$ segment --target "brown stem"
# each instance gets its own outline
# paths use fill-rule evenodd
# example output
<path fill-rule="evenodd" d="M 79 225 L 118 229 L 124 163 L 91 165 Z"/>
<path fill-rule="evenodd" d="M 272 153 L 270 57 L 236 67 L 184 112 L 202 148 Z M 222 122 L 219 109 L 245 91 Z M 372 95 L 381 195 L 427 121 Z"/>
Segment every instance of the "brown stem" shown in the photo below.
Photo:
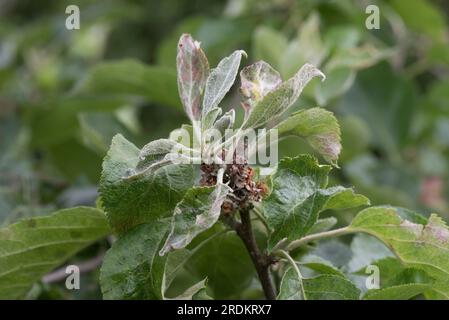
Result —
<path fill-rule="evenodd" d="M 270 265 L 274 262 L 269 256 L 261 253 L 254 236 L 250 216 L 249 209 L 244 209 L 240 211 L 241 222 L 240 223 L 234 220 L 228 221 L 235 230 L 237 234 L 242 240 L 249 253 L 258 275 L 265 295 L 268 300 L 276 300 L 276 294 L 271 277 L 270 270 Z"/>

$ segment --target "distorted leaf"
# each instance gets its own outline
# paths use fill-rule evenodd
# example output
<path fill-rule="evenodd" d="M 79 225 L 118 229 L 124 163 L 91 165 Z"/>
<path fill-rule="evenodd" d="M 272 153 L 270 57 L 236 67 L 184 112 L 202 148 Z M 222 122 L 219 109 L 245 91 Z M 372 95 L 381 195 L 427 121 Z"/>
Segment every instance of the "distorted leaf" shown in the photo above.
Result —
<path fill-rule="evenodd" d="M 180 39 L 178 44 L 177 63 L 177 78 L 179 93 L 180 96 L 187 114 L 192 121 L 200 120 L 201 114 L 201 110 L 202 97 L 208 76 L 209 76 L 209 64 L 205 55 L 200 46 L 199 42 L 195 41 L 189 34 L 183 34 Z"/>
<path fill-rule="evenodd" d="M 235 119 L 235 113 L 234 109 L 231 109 L 231 110 L 227 112 L 216 121 L 214 125 L 214 129 L 218 130 L 222 135 L 224 135 L 226 130 L 228 129 L 232 129 L 234 125 Z"/>
<path fill-rule="evenodd" d="M 313 109 L 302 110 L 293 114 L 274 128 L 278 130 L 279 137 L 291 135 L 297 136 L 303 138 L 318 152 L 328 161 L 333 164 L 336 164 L 341 150 L 341 138 L 340 128 L 337 120 L 331 112 L 320 108 L 311 108 Z"/>
<path fill-rule="evenodd" d="M 150 175 L 138 175 L 134 178 L 130 178 L 135 172 L 139 159 L 140 150 L 120 135 L 116 135 L 112 141 L 111 147 L 103 162 L 103 170 L 100 182 L 100 191 L 104 207 L 111 225 L 115 232 L 121 233 L 138 224 L 156 220 L 160 218 L 171 216 L 176 205 L 182 198 L 185 192 L 193 185 L 194 177 L 194 171 L 191 165 L 177 165 L 173 164 L 162 167 Z"/>
<path fill-rule="evenodd" d="M 304 64 L 301 68 L 293 77 L 279 85 L 273 90 L 266 94 L 264 98 L 254 105 L 243 125 L 243 129 L 250 128 L 257 128 L 262 127 L 270 121 L 278 119 L 287 109 L 293 105 L 299 97 L 303 89 L 311 79 L 317 76 L 321 77 L 324 81 L 325 77 L 324 74 L 312 65 L 308 64 Z"/>
<path fill-rule="evenodd" d="M 161 256 L 172 250 L 183 248 L 189 244 L 195 236 L 213 226 L 218 220 L 223 202 L 228 194 L 232 190 L 226 185 L 220 182 L 214 187 L 195 187 L 188 190 L 182 200 L 175 206 L 170 234 L 168 236 L 164 246 L 160 252 Z"/>
<path fill-rule="evenodd" d="M 242 55 L 246 55 L 245 51 L 239 50 L 220 61 L 217 67 L 211 70 L 211 72 L 207 80 L 205 90 L 203 102 L 203 111 L 202 109 L 203 119 L 213 108 L 217 107 L 233 84 L 238 71 Z"/>
<path fill-rule="evenodd" d="M 242 105 L 245 111 L 245 116 L 247 117 L 253 106 L 261 100 L 271 91 L 281 84 L 282 80 L 279 73 L 267 63 L 263 61 L 259 61 L 246 67 L 240 72 L 241 84 L 241 91 L 243 98 Z"/>

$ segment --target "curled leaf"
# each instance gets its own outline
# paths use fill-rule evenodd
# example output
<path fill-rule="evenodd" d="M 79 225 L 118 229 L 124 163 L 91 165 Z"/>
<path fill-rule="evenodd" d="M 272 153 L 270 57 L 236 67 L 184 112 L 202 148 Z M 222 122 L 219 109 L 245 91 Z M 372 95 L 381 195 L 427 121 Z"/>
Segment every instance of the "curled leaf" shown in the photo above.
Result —
<path fill-rule="evenodd" d="M 168 165 L 160 168 L 150 175 L 145 174 L 135 175 L 132 179 L 129 172 L 134 172 L 139 160 L 140 150 L 118 133 L 112 140 L 111 146 L 103 162 L 103 168 L 100 183 L 100 192 L 103 204 L 111 226 L 115 232 L 120 233 L 126 232 L 136 225 L 172 215 L 173 209 L 182 198 L 184 194 L 194 183 L 194 172 L 191 165 Z"/>
<path fill-rule="evenodd" d="M 243 98 L 242 105 L 245 111 L 245 116 L 247 116 L 254 105 L 263 98 L 266 94 L 274 89 L 282 83 L 281 75 L 265 61 L 259 61 L 246 67 L 240 72 L 241 82 L 241 91 Z"/>
<path fill-rule="evenodd" d="M 200 119 L 201 114 L 200 110 L 201 106 L 202 96 L 206 83 L 207 78 L 209 75 L 209 66 L 208 61 L 204 53 L 200 47 L 200 43 L 196 41 L 188 34 L 183 34 L 180 39 L 178 44 L 177 63 L 177 77 L 179 94 L 183 104 L 186 113 L 192 121 Z"/>
<path fill-rule="evenodd" d="M 171 230 L 163 247 L 159 253 L 162 256 L 172 250 L 183 248 L 189 244 L 195 236 L 213 226 L 218 220 L 221 210 L 221 206 L 226 197 L 231 190 L 227 185 L 219 182 L 215 187 L 194 187 L 188 190 L 183 198 L 177 205 L 174 211 Z"/>
<path fill-rule="evenodd" d="M 165 166 L 173 163 L 177 155 L 180 157 L 183 156 L 188 160 L 196 154 L 195 151 L 175 141 L 168 139 L 159 139 L 149 143 L 142 148 L 139 153 L 139 160 L 134 170 L 130 170 L 129 174 L 124 178 L 130 179 L 134 179 L 144 174 L 148 175 L 152 174 L 157 170 Z"/>
<path fill-rule="evenodd" d="M 318 76 L 324 80 L 325 76 L 323 73 L 311 64 L 304 64 L 301 68 L 293 77 L 281 84 L 273 90 L 266 94 L 263 99 L 256 103 L 249 114 L 243 125 L 243 129 L 252 128 L 258 128 L 266 125 L 269 121 L 276 120 L 288 109 L 294 104 L 299 97 L 302 91 L 309 81 Z"/>
<path fill-rule="evenodd" d="M 218 130 L 222 135 L 224 134 L 226 129 L 230 129 L 233 128 L 235 120 L 235 113 L 234 109 L 231 109 L 231 110 L 227 112 L 215 122 L 214 127 L 214 129 Z"/>
<path fill-rule="evenodd" d="M 237 50 L 229 56 L 220 61 L 217 67 L 212 70 L 207 80 L 203 102 L 203 109 L 202 111 L 203 117 L 209 113 L 213 109 L 218 106 L 228 91 L 229 91 L 233 84 L 238 71 L 242 55 L 247 55 L 243 50 Z"/>
<path fill-rule="evenodd" d="M 293 114 L 288 118 L 279 124 L 275 129 L 278 129 L 278 134 L 280 137 L 290 135 L 294 135 L 306 139 L 309 144 L 324 157 L 324 159 L 333 164 L 336 164 L 341 150 L 341 137 L 340 128 L 337 120 L 334 115 L 330 112 L 321 108 L 310 108 L 312 109 L 302 110 Z"/>

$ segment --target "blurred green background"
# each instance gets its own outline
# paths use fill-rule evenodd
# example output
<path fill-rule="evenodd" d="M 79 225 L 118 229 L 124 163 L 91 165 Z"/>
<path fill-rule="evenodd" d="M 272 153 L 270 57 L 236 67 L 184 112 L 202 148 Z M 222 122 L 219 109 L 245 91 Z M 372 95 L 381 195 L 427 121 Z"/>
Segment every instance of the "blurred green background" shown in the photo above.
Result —
<path fill-rule="evenodd" d="M 313 81 L 293 109 L 323 106 L 337 115 L 342 129 L 343 150 L 339 163 L 341 169 L 333 171 L 332 182 L 354 187 L 371 199 L 372 203 L 404 206 L 425 214 L 436 212 L 449 220 L 449 33 L 448 24 L 449 2 L 418 0 L 366 1 L 346 0 L 336 1 L 314 0 L 235 0 L 221 1 L 201 0 L 127 1 L 53 0 L 0 0 L 0 226 L 24 217 L 46 214 L 58 208 L 95 204 L 102 159 L 113 135 L 120 132 L 139 147 L 153 139 L 167 136 L 171 130 L 188 121 L 183 112 L 177 92 L 175 62 L 177 40 L 182 33 L 188 32 L 201 42 L 212 66 L 235 49 L 244 49 L 248 54 L 245 65 L 263 58 L 279 71 L 286 80 L 306 61 L 317 65 L 327 76 L 326 82 Z M 303 142 L 292 138 L 281 142 L 280 156 L 312 152 Z M 72 4 L 80 6 L 81 30 L 65 29 L 66 7 Z M 368 30 L 365 25 L 368 15 L 365 10 L 371 3 L 380 8 L 380 29 Z M 237 84 L 222 105 L 225 110 L 234 108 L 242 117 Z M 93 280 L 89 289 L 74 293 L 82 297 L 100 297 L 97 284 Z M 60 298 L 69 293 L 56 290 L 43 290 L 38 295 Z M 353 213 L 340 216 L 340 223 L 344 223 Z"/>

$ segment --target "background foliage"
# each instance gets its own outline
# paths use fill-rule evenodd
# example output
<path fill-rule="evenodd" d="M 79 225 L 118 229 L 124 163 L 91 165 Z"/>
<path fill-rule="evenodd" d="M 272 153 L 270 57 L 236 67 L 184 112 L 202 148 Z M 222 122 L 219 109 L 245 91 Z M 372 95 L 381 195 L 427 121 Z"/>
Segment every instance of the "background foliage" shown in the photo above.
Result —
<path fill-rule="evenodd" d="M 403 206 L 429 215 L 432 211 L 449 220 L 449 72 L 448 3 L 444 1 L 411 0 L 376 1 L 381 13 L 381 30 L 366 30 L 365 1 L 284 0 L 168 1 L 33 1 L 5 0 L 0 3 L 0 225 L 6 225 L 21 218 L 40 216 L 57 210 L 80 205 L 95 206 L 101 164 L 114 134 L 120 133 L 139 147 L 152 139 L 167 137 L 170 131 L 187 122 L 178 95 L 175 66 L 176 44 L 181 34 L 188 32 L 201 42 L 212 66 L 235 49 L 244 49 L 251 60 L 264 59 L 279 71 L 284 79 L 289 78 L 305 61 L 317 65 L 327 76 L 327 81 L 311 83 L 296 106 L 324 107 L 335 113 L 341 125 L 343 149 L 339 164 L 342 169 L 331 171 L 331 183 L 352 187 L 368 197 L 373 205 L 384 204 Z M 169 288 L 176 293 L 207 276 L 215 297 L 260 297 L 260 288 L 253 281 L 252 267 L 241 243 L 228 235 L 221 235 L 222 245 L 212 241 L 193 253 L 192 261 L 179 276 L 179 287 Z M 330 260 L 337 266 L 356 272 L 372 261 L 385 256 L 366 257 L 363 250 L 373 243 L 365 235 L 342 240 L 325 242 L 313 250 L 314 254 Z M 82 275 L 82 290 L 68 292 L 61 283 L 43 279 L 29 294 L 29 298 L 100 298 L 97 267 Z M 105 238 L 89 246 L 76 256 L 72 261 L 90 261 L 103 254 L 111 245 Z M 78 32 L 65 30 L 65 6 L 76 3 L 81 9 L 81 28 Z M 313 151 L 306 144 L 289 137 L 280 145 L 280 158 Z M 243 115 L 235 87 L 223 105 L 225 111 L 234 107 L 241 122 Z M 219 245 L 222 251 L 227 247 L 249 267 L 236 269 L 225 256 L 217 254 Z M 348 224 L 355 212 L 351 210 L 323 213 L 336 216 L 340 225 Z M 226 280 L 225 273 L 233 274 L 233 281 Z M 216 265 L 212 274 L 209 268 L 211 261 Z"/>

